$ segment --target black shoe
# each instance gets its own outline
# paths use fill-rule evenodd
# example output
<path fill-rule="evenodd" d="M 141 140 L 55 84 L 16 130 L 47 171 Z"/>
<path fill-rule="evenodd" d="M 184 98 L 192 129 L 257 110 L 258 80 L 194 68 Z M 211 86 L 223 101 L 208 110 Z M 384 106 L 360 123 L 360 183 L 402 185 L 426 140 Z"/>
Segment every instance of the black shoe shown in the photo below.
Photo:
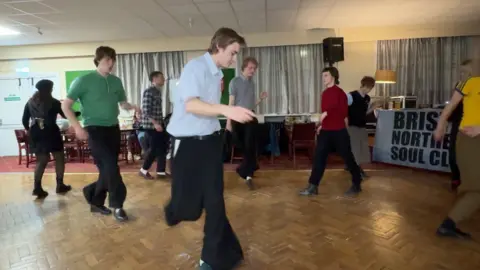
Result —
<path fill-rule="evenodd" d="M 309 184 L 305 190 L 300 191 L 299 195 L 306 196 L 318 195 L 318 186 L 311 184 Z"/>
<path fill-rule="evenodd" d="M 58 184 L 56 188 L 56 193 L 59 194 L 64 194 L 68 192 L 72 189 L 70 185 L 66 185 L 62 183 L 63 184 Z"/>
<path fill-rule="evenodd" d="M 442 226 L 441 226 L 437 229 L 436 234 L 439 236 L 445 237 L 449 237 L 468 240 L 472 238 L 470 234 L 455 228 L 456 229 L 449 228 Z"/>
<path fill-rule="evenodd" d="M 43 199 L 47 197 L 49 195 L 48 192 L 47 192 L 41 188 L 37 188 L 33 190 L 32 194 L 33 196 L 37 196 L 37 199 Z"/>
<path fill-rule="evenodd" d="M 103 215 L 108 215 L 112 214 L 112 211 L 108 208 L 102 205 L 102 206 L 91 205 L 91 212 L 94 213 L 99 213 Z"/>
<path fill-rule="evenodd" d="M 357 196 L 362 190 L 360 186 L 353 186 L 355 185 L 351 186 L 345 193 L 345 196 L 354 197 L 352 196 Z"/>
<path fill-rule="evenodd" d="M 253 179 L 251 177 L 247 177 L 245 180 L 245 182 L 250 190 L 254 190 L 255 188 L 253 183 Z"/>
<path fill-rule="evenodd" d="M 456 224 L 453 220 L 447 217 L 442 223 L 438 229 L 437 228 L 436 234 L 439 236 L 447 237 L 451 237 L 461 239 L 471 239 L 471 235 L 462 231 L 458 229 L 457 230 Z"/>
<path fill-rule="evenodd" d="M 125 210 L 121 208 L 117 208 L 115 209 L 114 210 L 114 216 L 117 221 L 122 221 L 120 222 L 127 221 L 128 219 L 128 217 L 125 211 L 123 211 Z"/>

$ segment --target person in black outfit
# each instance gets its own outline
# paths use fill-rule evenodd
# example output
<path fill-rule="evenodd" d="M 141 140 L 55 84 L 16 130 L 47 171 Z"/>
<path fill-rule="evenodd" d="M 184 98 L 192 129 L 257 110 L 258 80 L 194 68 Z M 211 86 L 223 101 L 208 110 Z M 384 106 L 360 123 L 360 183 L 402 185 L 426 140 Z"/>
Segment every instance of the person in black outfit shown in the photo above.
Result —
<path fill-rule="evenodd" d="M 143 129 L 148 136 L 149 149 L 145 154 L 144 163 L 138 174 L 146 179 L 151 179 L 155 178 L 148 171 L 156 159 L 157 163 L 156 174 L 157 178 L 162 178 L 166 176 L 165 168 L 166 164 L 166 141 L 167 137 L 164 128 L 164 124 L 161 93 L 161 87 L 163 87 L 165 80 L 163 73 L 158 71 L 154 71 L 149 76 L 152 86 L 144 90 L 142 101 L 142 112 L 140 123 L 141 128 Z"/>
<path fill-rule="evenodd" d="M 52 97 L 53 82 L 49 80 L 41 80 L 36 84 L 37 92 L 30 98 L 25 106 L 22 121 L 23 127 L 27 130 L 31 150 L 35 153 L 36 159 L 36 167 L 34 173 L 34 187 L 32 195 L 37 196 L 38 199 L 43 199 L 49 195 L 42 187 L 42 180 L 45 169 L 50 157 L 51 152 L 55 159 L 56 182 L 57 184 L 56 193 L 62 194 L 71 190 L 71 186 L 64 184 L 64 173 L 65 167 L 64 148 L 62 136 L 56 121 L 58 113 L 64 118 L 66 118 L 61 109 L 61 105 L 60 101 Z"/>
<path fill-rule="evenodd" d="M 451 124 L 450 138 L 449 153 L 449 160 L 451 171 L 451 175 L 452 179 L 451 186 L 452 190 L 457 190 L 461 183 L 460 171 L 457 164 L 456 159 L 456 140 L 463 114 L 463 103 L 461 100 L 460 102 L 450 116 L 448 120 Z M 465 60 L 461 65 L 461 81 L 457 83 L 455 87 L 456 91 L 461 91 L 464 83 L 471 74 L 471 60 Z"/>

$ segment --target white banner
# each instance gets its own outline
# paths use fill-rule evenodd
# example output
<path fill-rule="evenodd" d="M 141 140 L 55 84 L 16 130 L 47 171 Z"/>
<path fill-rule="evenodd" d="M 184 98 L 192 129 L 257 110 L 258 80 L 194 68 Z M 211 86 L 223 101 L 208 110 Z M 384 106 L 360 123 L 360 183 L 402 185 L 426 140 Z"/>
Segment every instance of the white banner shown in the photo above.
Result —
<path fill-rule="evenodd" d="M 373 160 L 379 162 L 436 171 L 450 172 L 449 162 L 450 126 L 447 133 L 441 142 L 436 142 L 433 138 L 433 132 L 437 125 L 437 121 L 442 111 L 435 109 L 412 110 L 380 110 L 378 114 L 375 137 L 375 143 L 373 151 Z"/>

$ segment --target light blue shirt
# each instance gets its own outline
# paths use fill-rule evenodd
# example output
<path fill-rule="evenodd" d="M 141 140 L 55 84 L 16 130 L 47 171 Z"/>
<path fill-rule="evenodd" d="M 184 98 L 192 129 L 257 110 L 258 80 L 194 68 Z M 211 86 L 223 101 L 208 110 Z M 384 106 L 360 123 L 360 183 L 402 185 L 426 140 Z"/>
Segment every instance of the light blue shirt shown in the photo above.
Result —
<path fill-rule="evenodd" d="M 221 94 L 221 82 L 223 75 L 221 69 L 216 66 L 211 55 L 207 52 L 202 56 L 193 59 L 186 64 L 180 78 L 175 92 L 173 106 L 173 112 L 167 130 L 168 133 L 175 137 L 201 136 L 208 135 L 220 130 L 220 124 L 217 116 L 206 116 L 193 114 L 186 111 L 186 102 L 193 98 L 197 98 L 204 102 L 212 104 L 220 104 Z"/>
<path fill-rule="evenodd" d="M 353 101 L 353 98 L 351 94 L 349 93 L 347 93 L 347 96 L 348 106 L 352 105 Z"/>

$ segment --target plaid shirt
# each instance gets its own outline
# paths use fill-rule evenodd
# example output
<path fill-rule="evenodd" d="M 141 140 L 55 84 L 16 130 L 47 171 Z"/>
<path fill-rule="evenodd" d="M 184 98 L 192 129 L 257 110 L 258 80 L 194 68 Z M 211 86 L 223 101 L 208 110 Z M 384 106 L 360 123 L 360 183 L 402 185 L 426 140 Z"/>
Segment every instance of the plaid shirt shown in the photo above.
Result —
<path fill-rule="evenodd" d="M 161 94 L 160 90 L 153 86 L 146 89 L 143 94 L 142 103 L 142 114 L 141 118 L 140 125 L 142 129 L 155 129 L 154 125 L 150 119 L 153 119 L 163 126 L 163 122 L 162 103 Z"/>

